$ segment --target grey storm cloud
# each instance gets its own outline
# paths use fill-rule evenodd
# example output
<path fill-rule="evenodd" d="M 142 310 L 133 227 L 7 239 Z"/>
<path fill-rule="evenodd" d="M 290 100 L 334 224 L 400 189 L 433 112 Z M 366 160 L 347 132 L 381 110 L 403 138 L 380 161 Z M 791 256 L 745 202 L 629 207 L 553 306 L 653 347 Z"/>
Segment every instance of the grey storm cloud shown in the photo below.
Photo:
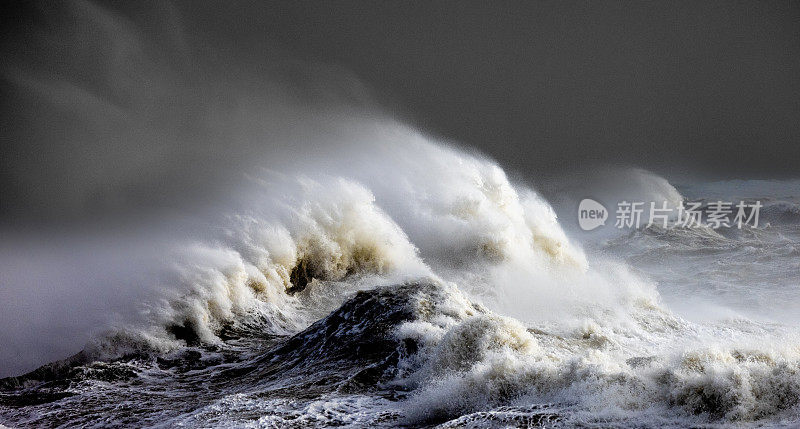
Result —
<path fill-rule="evenodd" d="M 377 105 L 432 134 L 476 148 L 531 181 L 600 164 L 628 164 L 664 173 L 684 173 L 719 178 L 796 176 L 800 164 L 800 4 L 796 1 L 756 2 L 281 2 L 241 1 L 233 7 L 221 2 L 76 2 L 21 3 L 4 16 L 0 89 L 2 93 L 2 211 L 5 218 L 50 218 L 178 204 L 205 198 L 228 184 L 243 165 L 298 142 L 308 121 L 342 108 L 369 111 Z"/>

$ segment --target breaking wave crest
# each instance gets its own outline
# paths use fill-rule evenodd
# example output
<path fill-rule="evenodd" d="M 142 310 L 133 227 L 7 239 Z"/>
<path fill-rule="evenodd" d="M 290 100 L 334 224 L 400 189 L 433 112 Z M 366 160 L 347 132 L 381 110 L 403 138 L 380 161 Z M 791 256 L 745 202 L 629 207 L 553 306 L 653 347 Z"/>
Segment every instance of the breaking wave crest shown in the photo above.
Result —
<path fill-rule="evenodd" d="M 265 333 L 281 335 L 297 332 L 336 306 L 353 290 L 415 278 L 430 278 L 457 281 L 488 304 L 499 306 L 517 291 L 505 274 L 510 268 L 520 276 L 534 274 L 544 282 L 555 282 L 548 273 L 554 270 L 565 276 L 585 276 L 587 262 L 584 254 L 565 237 L 550 206 L 531 190 L 511 183 L 494 162 L 435 144 L 410 129 L 393 125 L 408 144 L 404 150 L 390 149 L 397 161 L 386 166 L 381 176 L 369 171 L 351 171 L 350 175 L 288 174 L 271 168 L 251 177 L 245 191 L 233 198 L 222 216 L 202 217 L 204 239 L 178 240 L 169 245 L 156 266 L 147 269 L 154 274 L 150 294 L 139 303 L 140 315 L 129 320 L 118 320 L 111 330 L 93 341 L 92 349 L 106 357 L 127 353 L 133 346 L 163 352 L 187 345 L 220 343 L 220 333 L 256 326 Z M 389 142 L 377 150 L 388 151 Z"/>

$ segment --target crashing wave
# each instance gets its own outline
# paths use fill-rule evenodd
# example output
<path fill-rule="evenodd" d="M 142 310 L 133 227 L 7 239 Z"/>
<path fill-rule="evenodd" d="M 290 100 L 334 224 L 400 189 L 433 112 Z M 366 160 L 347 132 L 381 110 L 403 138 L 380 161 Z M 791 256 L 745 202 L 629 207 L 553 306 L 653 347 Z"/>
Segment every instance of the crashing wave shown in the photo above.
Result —
<path fill-rule="evenodd" d="M 213 393 L 196 411 L 174 417 L 180 421 L 244 419 L 254 406 L 262 417 L 281 418 L 258 405 L 287 398 L 315 400 L 352 395 L 388 397 L 383 424 L 410 424 L 496 422 L 517 418 L 564 424 L 597 424 L 670 411 L 663 424 L 680 425 L 790 418 L 800 400 L 800 352 L 797 348 L 705 346 L 682 347 L 661 355 L 647 355 L 628 348 L 619 337 L 632 334 L 590 326 L 565 336 L 527 327 L 473 303 L 456 286 L 431 279 L 360 291 L 332 313 L 297 334 L 269 345 L 268 349 L 244 360 L 214 361 L 175 373 L 176 364 L 168 359 L 120 361 L 116 364 L 68 364 L 58 383 L 50 374 L 48 397 L 34 400 L 29 395 L 42 371 L 15 380 L 14 386 L 28 386 L 27 390 L 3 393 L 5 407 L 15 399 L 35 408 L 59 399 L 61 408 L 82 407 L 93 395 L 126 393 L 77 387 L 93 380 L 136 384 L 135 379 L 173 377 L 173 407 L 181 411 L 183 401 L 196 401 L 190 382 L 198 376 Z M 63 423 L 78 424 L 86 419 L 115 416 L 112 409 L 84 409 Z M 214 411 L 217 397 L 241 399 L 235 412 L 220 414 Z M 690 326 L 671 322 L 663 326 L 673 337 Z M 654 329 L 655 318 L 644 318 L 636 329 Z M 198 358 L 189 354 L 178 355 L 185 365 Z M 11 406 L 3 414 L 15 415 Z"/>
<path fill-rule="evenodd" d="M 297 332 L 340 304 L 346 295 L 358 289 L 425 276 L 450 280 L 499 307 L 514 293 L 506 273 L 510 271 L 542 279 L 538 288 L 544 291 L 551 272 L 556 276 L 586 276 L 587 264 L 584 254 L 567 239 L 549 205 L 530 189 L 512 185 L 498 166 L 485 159 L 435 145 L 412 130 L 397 125 L 396 133 L 409 142 L 403 149 L 379 144 L 377 151 L 393 151 L 397 164 L 386 167 L 387 176 L 372 176 L 353 170 L 349 176 L 291 175 L 270 171 L 251 177 L 249 186 L 233 199 L 224 217 L 199 218 L 206 224 L 192 240 L 176 239 L 147 272 L 153 272 L 151 293 L 141 300 L 139 317 L 118 320 L 111 330 L 91 344 L 97 355 L 109 357 L 147 348 L 160 353 L 188 345 L 219 343 L 221 334 L 256 328 L 277 336 Z M 389 186 L 384 177 L 407 184 L 399 187 Z M 435 168 L 436 179 L 421 173 Z M 316 296 L 301 293 L 312 285 Z"/>

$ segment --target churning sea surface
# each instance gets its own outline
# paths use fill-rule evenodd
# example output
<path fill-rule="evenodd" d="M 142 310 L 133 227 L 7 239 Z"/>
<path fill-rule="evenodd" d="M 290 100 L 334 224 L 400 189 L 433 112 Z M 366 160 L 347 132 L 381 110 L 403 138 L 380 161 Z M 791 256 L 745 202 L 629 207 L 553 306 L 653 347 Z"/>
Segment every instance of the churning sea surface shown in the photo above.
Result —
<path fill-rule="evenodd" d="M 264 174 L 211 218 L 155 251 L 156 257 L 133 257 L 127 266 L 144 292 L 130 295 L 132 311 L 101 326 L 79 353 L 21 375 L 0 379 L 0 423 L 11 427 L 114 426 L 192 427 L 709 427 L 796 427 L 800 422 L 800 181 L 732 181 L 674 186 L 664 179 L 638 169 L 630 174 L 651 201 L 761 201 L 758 227 L 656 226 L 614 230 L 609 222 L 605 234 L 584 233 L 533 189 L 511 181 L 495 162 L 431 140 L 399 125 L 391 142 L 348 154 L 340 165 L 297 174 Z"/>

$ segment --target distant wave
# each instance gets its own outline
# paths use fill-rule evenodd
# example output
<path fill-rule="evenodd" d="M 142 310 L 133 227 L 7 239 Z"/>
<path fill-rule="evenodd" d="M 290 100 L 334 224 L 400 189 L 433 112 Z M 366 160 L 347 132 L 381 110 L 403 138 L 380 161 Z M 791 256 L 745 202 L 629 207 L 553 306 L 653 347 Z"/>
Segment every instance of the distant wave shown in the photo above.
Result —
<path fill-rule="evenodd" d="M 800 223 L 800 204 L 786 201 L 778 201 L 774 202 L 767 202 L 761 210 L 761 219 L 767 222 L 782 224 L 796 224 Z"/>

